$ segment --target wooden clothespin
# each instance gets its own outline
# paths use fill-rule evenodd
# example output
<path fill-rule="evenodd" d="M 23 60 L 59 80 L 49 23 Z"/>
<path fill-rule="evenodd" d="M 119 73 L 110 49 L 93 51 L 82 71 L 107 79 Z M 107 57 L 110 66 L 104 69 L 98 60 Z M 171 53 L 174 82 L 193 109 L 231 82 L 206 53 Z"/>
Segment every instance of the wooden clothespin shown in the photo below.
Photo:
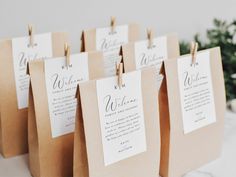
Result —
<path fill-rule="evenodd" d="M 152 48 L 153 46 L 153 31 L 151 29 L 147 29 L 147 34 L 148 44 L 148 48 Z"/>
<path fill-rule="evenodd" d="M 111 24 L 110 22 L 111 30 L 112 35 L 115 31 L 116 21 L 116 19 L 113 15 L 111 18 Z"/>
<path fill-rule="evenodd" d="M 29 45 L 30 47 L 34 47 L 34 42 L 33 29 L 32 25 L 28 25 L 28 33 L 30 41 L 29 39 Z"/>
<path fill-rule="evenodd" d="M 121 63 L 117 63 L 116 65 L 117 71 L 118 80 L 118 84 L 119 88 L 121 88 L 123 83 L 122 79 L 123 69 L 123 63 L 119 62 Z"/>
<path fill-rule="evenodd" d="M 65 42 L 64 48 L 66 60 L 66 66 L 69 67 L 70 63 L 70 46 L 66 43 Z"/>
<path fill-rule="evenodd" d="M 196 58 L 198 47 L 198 43 L 194 42 L 192 42 L 191 45 L 190 49 L 190 53 L 192 57 L 192 64 L 195 64 L 196 62 Z"/>

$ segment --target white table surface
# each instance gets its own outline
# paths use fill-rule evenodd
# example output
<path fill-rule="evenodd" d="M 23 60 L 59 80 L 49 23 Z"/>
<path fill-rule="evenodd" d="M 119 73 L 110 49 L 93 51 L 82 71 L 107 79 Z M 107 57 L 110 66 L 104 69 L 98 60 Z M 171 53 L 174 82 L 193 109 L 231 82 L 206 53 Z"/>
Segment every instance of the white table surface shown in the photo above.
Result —
<path fill-rule="evenodd" d="M 190 173 L 185 175 L 184 177 L 236 177 L 236 114 L 229 111 L 227 111 L 226 116 L 225 125 L 225 129 L 224 142 L 222 156 L 218 159 Z M 28 155 L 24 155 L 20 156 L 8 159 L 4 159 L 0 155 L 0 177 L 31 177 L 31 176 L 28 170 Z"/>

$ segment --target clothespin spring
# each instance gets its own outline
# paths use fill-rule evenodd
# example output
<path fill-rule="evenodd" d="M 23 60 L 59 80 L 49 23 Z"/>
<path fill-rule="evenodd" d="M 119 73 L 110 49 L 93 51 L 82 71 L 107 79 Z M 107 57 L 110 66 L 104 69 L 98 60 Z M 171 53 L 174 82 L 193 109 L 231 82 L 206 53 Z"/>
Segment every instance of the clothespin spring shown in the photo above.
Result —
<path fill-rule="evenodd" d="M 192 42 L 191 44 L 190 53 L 192 57 L 192 65 L 195 65 L 196 63 L 196 58 L 198 47 L 198 43 L 196 42 Z"/>
<path fill-rule="evenodd" d="M 148 47 L 150 50 L 153 46 L 153 33 L 151 29 L 147 29 L 147 35 L 148 43 Z"/>
<path fill-rule="evenodd" d="M 111 33 L 109 34 L 115 34 L 116 33 L 115 30 L 116 23 L 116 19 L 113 15 L 111 18 L 111 24 L 110 22 L 111 29 Z"/>
<path fill-rule="evenodd" d="M 64 48 L 66 60 L 66 67 L 68 68 L 70 65 L 70 46 L 66 43 L 65 42 Z"/>
<path fill-rule="evenodd" d="M 118 81 L 118 85 L 121 90 L 123 83 L 122 74 L 123 76 L 123 63 L 119 62 L 121 63 L 117 63 L 116 65 L 117 71 Z"/>
<path fill-rule="evenodd" d="M 29 45 L 27 46 L 32 47 L 34 47 L 35 43 L 34 45 L 34 40 L 33 29 L 32 25 L 28 25 L 28 29 L 29 41 Z"/>

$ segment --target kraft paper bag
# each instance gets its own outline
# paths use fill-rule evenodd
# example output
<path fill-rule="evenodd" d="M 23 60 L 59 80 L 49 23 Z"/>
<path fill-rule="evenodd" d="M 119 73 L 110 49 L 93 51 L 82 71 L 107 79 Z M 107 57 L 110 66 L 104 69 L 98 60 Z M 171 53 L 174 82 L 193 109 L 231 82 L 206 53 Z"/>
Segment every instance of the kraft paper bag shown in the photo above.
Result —
<path fill-rule="evenodd" d="M 30 45 L 30 37 L 25 37 L 15 38 L 7 40 L 2 40 L 0 43 L 0 58 L 1 62 L 0 67 L 0 132 L 0 151 L 4 157 L 10 157 L 26 153 L 28 152 L 27 129 L 27 112 L 28 102 L 29 80 L 28 76 L 26 74 L 26 66 L 28 61 L 38 58 L 43 57 L 62 56 L 63 54 L 64 43 L 68 41 L 67 33 L 57 32 L 53 33 L 38 34 L 33 36 L 33 46 Z"/>
<path fill-rule="evenodd" d="M 163 76 L 163 61 L 169 58 L 171 58 L 178 57 L 180 54 L 178 38 L 176 34 L 168 34 L 168 35 L 145 40 L 137 41 L 122 45 L 122 47 L 121 54 L 123 58 L 125 72 L 127 72 L 144 68 L 152 66 L 156 68 L 157 73 L 157 77 L 158 83 L 162 84 Z M 158 84 L 158 91 L 160 86 L 160 93 L 159 91 L 160 98 L 163 91 L 164 87 Z M 160 113 L 162 117 L 162 112 L 160 112 Z M 163 105 L 159 105 L 160 107 Z M 152 30 L 151 33 L 153 33 Z"/>
<path fill-rule="evenodd" d="M 157 101 L 157 84 L 155 74 L 155 68 L 150 68 L 142 70 L 136 71 L 123 74 L 121 88 L 117 84 L 118 76 L 109 77 L 104 79 L 96 80 L 80 83 L 77 92 L 78 103 L 77 112 L 76 127 L 74 139 L 74 177 L 119 177 L 124 176 L 141 177 L 145 176 L 152 177 L 158 177 L 159 170 L 160 150 L 160 135 L 158 102 Z"/>
<path fill-rule="evenodd" d="M 91 53 L 84 52 L 84 53 L 69 55 L 69 64 L 66 64 L 68 60 L 64 57 L 60 58 L 55 58 L 44 60 L 33 61 L 29 63 L 29 68 L 31 83 L 29 101 L 29 121 L 28 125 L 29 135 L 29 150 L 30 168 L 31 174 L 35 177 L 68 177 L 73 175 L 73 149 L 75 118 L 76 106 L 77 102 L 75 96 L 78 83 L 91 79 L 99 78 L 104 76 L 104 72 L 102 68 L 103 64 L 103 56 L 101 52 L 89 52 Z"/>
<path fill-rule="evenodd" d="M 126 43 L 135 41 L 139 39 L 139 26 L 136 24 L 127 24 L 125 25 L 120 25 L 102 28 L 97 28 L 86 30 L 83 31 L 82 38 L 82 45 L 81 50 L 84 51 L 92 51 L 96 50 L 99 51 L 103 51 L 104 55 L 104 65 L 105 75 L 108 76 L 113 76 L 116 74 L 116 70 L 115 66 L 118 61 L 119 64 L 120 60 L 119 54 L 120 52 L 120 46 Z"/>
<path fill-rule="evenodd" d="M 176 34 L 168 34 L 168 35 L 140 41 L 135 42 L 126 44 L 122 46 L 122 52 L 125 72 L 145 68 L 151 66 L 155 66 L 157 74 L 157 79 L 161 85 L 158 85 L 158 89 L 160 89 L 158 93 L 159 109 L 160 109 L 159 116 L 160 114 L 161 135 L 162 139 L 161 148 L 161 162 L 160 167 L 162 167 L 165 162 L 165 157 L 163 160 L 163 155 L 168 147 L 164 140 L 168 138 L 165 133 L 168 128 L 168 122 L 166 123 L 164 122 L 168 121 L 169 116 L 168 107 L 167 93 L 166 82 L 166 78 L 163 76 L 165 75 L 163 67 L 163 62 L 169 58 L 177 58 L 180 54 L 178 38 Z M 151 44 L 149 43 L 152 39 Z"/>
<path fill-rule="evenodd" d="M 133 42 L 132 42 L 122 45 L 122 51 L 124 66 L 125 71 L 131 71 L 144 68 L 147 67 L 152 66 L 156 67 L 158 73 L 161 73 L 161 69 L 163 64 L 163 61 L 169 58 L 174 58 L 179 56 L 180 54 L 178 38 L 176 34 L 167 34 L 166 36 L 162 36 L 153 38 L 150 45 L 150 39 Z"/>
<path fill-rule="evenodd" d="M 161 136 L 162 140 L 162 148 L 160 174 L 163 177 L 180 177 L 186 173 L 201 166 L 202 165 L 211 161 L 220 156 L 222 144 L 224 123 L 224 117 L 226 106 L 224 82 L 220 49 L 219 47 L 197 52 L 196 57 L 190 55 L 186 55 L 164 61 L 166 82 L 166 86 L 167 88 L 165 98 L 163 95 L 161 103 L 167 105 L 161 109 L 160 112 L 167 112 L 166 117 L 163 117 L 161 122 L 162 130 Z"/>

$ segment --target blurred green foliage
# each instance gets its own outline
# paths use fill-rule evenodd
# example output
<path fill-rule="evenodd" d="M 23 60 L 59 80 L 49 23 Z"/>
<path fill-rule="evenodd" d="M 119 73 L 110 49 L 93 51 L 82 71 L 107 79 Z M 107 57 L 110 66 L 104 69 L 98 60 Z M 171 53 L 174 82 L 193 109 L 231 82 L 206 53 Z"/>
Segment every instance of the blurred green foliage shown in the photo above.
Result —
<path fill-rule="evenodd" d="M 199 50 L 210 48 L 218 46 L 221 48 L 222 59 L 224 72 L 225 83 L 227 100 L 230 100 L 236 98 L 236 79 L 232 79 L 232 74 L 236 74 L 236 20 L 233 20 L 230 24 L 226 21 L 218 20 L 219 19 L 214 19 L 214 26 L 212 29 L 208 29 L 206 33 L 207 40 L 204 41 L 200 39 L 200 35 L 198 34 L 194 35 L 194 39 L 199 45 Z M 189 43 L 185 42 L 187 41 L 181 41 L 180 46 L 181 54 L 185 54 L 189 53 L 190 47 Z"/>

